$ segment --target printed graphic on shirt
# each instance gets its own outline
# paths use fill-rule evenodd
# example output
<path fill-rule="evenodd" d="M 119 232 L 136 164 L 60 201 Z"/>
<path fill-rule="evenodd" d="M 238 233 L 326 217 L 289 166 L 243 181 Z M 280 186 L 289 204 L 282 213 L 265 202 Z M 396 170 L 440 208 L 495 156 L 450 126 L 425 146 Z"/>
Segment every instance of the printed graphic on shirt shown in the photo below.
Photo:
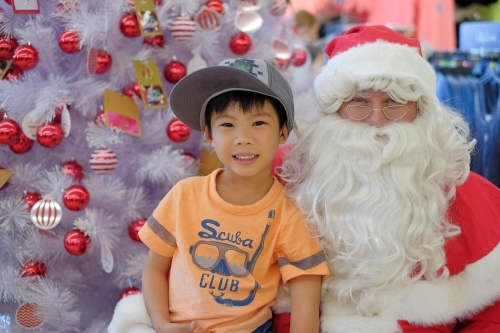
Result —
<path fill-rule="evenodd" d="M 257 292 L 260 288 L 260 284 L 255 280 L 252 275 L 256 262 L 264 248 L 264 243 L 275 215 L 275 210 L 270 210 L 268 214 L 267 223 L 258 243 L 252 239 L 245 239 L 243 235 L 239 232 L 233 235 L 222 231 L 217 231 L 220 224 L 216 220 L 207 219 L 202 221 L 201 225 L 204 230 L 199 232 L 198 236 L 205 239 L 212 239 L 207 241 L 201 240 L 190 248 L 190 252 L 193 262 L 197 267 L 206 272 L 201 274 L 200 279 L 199 288 L 208 289 L 213 298 L 216 303 L 226 306 L 245 306 L 251 303 L 254 299 Z M 236 299 L 231 296 L 224 296 L 227 294 L 237 294 L 241 284 L 248 284 L 250 278 L 253 283 L 253 287 L 246 297 Z M 250 251 L 254 249 L 257 244 L 257 247 L 250 258 Z"/>

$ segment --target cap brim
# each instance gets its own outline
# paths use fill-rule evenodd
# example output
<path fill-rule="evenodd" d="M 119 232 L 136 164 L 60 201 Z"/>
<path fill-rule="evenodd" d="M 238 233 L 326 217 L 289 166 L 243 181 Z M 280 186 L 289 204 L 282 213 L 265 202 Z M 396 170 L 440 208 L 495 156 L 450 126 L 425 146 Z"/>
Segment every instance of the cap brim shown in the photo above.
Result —
<path fill-rule="evenodd" d="M 265 84 L 257 78 L 248 73 L 236 68 L 225 66 L 215 66 L 201 69 L 186 76 L 175 85 L 170 94 L 170 106 L 176 117 L 189 127 L 198 131 L 204 131 L 201 127 L 201 115 L 206 102 L 210 99 L 224 92 L 237 90 L 252 91 L 276 98 L 281 101 L 277 95 Z"/>

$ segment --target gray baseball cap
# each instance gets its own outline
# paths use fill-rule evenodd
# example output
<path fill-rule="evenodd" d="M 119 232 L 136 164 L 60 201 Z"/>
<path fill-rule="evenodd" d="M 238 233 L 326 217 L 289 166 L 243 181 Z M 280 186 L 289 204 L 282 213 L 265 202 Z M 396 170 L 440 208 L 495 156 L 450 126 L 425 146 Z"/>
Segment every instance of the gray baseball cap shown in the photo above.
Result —
<path fill-rule="evenodd" d="M 175 85 L 170 94 L 170 106 L 176 117 L 189 127 L 198 131 L 203 131 L 205 124 L 205 111 L 208 103 L 212 98 L 229 91 L 249 91 L 269 96 L 275 98 L 282 103 L 286 111 L 287 119 L 286 123 L 289 133 L 292 129 L 294 121 L 294 112 L 293 95 L 289 84 L 279 71 L 266 60 L 258 59 L 226 59 L 215 66 L 207 67 L 196 71 L 186 76 Z"/>

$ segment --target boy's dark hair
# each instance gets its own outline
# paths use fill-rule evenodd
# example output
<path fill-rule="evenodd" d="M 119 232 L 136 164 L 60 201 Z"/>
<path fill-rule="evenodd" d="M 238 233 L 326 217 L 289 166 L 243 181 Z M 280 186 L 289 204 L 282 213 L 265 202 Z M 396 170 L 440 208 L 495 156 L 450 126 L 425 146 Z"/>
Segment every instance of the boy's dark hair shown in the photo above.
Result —
<path fill-rule="evenodd" d="M 211 117 L 213 113 L 218 114 L 223 113 L 231 104 L 239 105 L 244 113 L 250 112 L 257 107 L 263 108 L 266 100 L 270 102 L 277 114 L 280 130 L 287 122 L 287 117 L 285 108 L 280 101 L 275 98 L 254 92 L 246 91 L 228 91 L 213 98 L 208 102 L 205 113 L 205 123 L 207 126 L 210 133 L 211 133 Z"/>

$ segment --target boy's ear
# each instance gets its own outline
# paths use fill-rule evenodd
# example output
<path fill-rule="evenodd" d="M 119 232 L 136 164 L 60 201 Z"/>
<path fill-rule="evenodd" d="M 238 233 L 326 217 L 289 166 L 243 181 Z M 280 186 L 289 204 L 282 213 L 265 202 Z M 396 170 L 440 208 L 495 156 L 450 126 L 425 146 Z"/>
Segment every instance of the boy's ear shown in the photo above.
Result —
<path fill-rule="evenodd" d="M 282 130 L 281 128 L 280 135 L 279 144 L 281 144 L 285 143 L 288 138 L 289 134 L 288 129 L 286 125 L 283 125 Z"/>
<path fill-rule="evenodd" d="M 204 136 L 205 140 L 213 146 L 213 139 L 211 134 L 208 128 L 208 126 L 205 126 L 203 134 L 204 134 Z"/>

